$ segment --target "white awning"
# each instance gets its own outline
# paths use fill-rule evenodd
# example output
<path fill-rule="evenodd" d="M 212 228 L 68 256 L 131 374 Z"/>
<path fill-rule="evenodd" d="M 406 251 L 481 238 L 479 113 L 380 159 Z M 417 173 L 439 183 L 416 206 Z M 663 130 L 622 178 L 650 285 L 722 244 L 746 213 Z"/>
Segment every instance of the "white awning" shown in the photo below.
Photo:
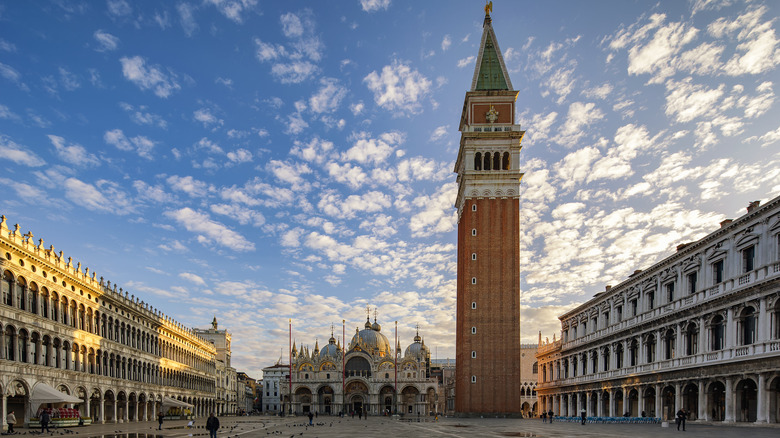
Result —
<path fill-rule="evenodd" d="M 84 400 L 79 398 L 62 392 L 44 383 L 38 383 L 33 389 L 30 399 L 32 405 L 36 408 L 42 404 L 47 403 L 74 403 L 72 404 L 84 403 Z"/>
<path fill-rule="evenodd" d="M 183 408 L 193 408 L 194 405 L 165 396 L 163 397 L 162 406 L 164 408 L 176 407 Z"/>

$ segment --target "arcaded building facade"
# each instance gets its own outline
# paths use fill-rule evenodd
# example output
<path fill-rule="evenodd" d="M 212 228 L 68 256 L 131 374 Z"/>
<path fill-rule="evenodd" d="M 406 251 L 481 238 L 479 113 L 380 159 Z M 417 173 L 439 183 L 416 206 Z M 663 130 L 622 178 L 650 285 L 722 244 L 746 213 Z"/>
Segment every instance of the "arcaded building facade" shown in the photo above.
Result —
<path fill-rule="evenodd" d="M 152 420 L 161 409 L 164 398 L 169 397 L 193 405 L 193 414 L 199 417 L 219 408 L 215 399 L 215 377 L 216 349 L 213 344 L 144 302 L 67 257 L 52 247 L 45 248 L 42 240 L 35 241 L 32 233 L 21 234 L 18 224 L 10 231 L 3 215 L 0 225 L 0 270 L 2 277 L 0 289 L 0 407 L 4 413 L 14 410 L 19 425 L 27 423 L 38 409 L 29 405 L 38 384 L 45 384 L 84 401 L 74 406 L 82 417 L 88 417 L 94 422 L 122 422 Z"/>
<path fill-rule="evenodd" d="M 752 201 L 743 217 L 723 222 L 718 230 L 698 241 L 678 246 L 676 253 L 642 271 L 637 271 L 622 283 L 599 294 L 593 299 L 561 316 L 562 338 L 539 346 L 538 357 L 540 370 L 538 388 L 542 408 L 567 416 L 577 415 L 584 408 L 590 416 L 648 416 L 670 420 L 681 407 L 691 412 L 689 419 L 721 422 L 780 423 L 780 200 L 779 196 L 764 205 Z"/>
<path fill-rule="evenodd" d="M 314 412 L 325 415 L 352 412 L 371 415 L 397 414 L 416 416 L 425 416 L 443 412 L 442 406 L 445 400 L 437 379 L 431 376 L 431 366 L 430 351 L 418 333 L 402 355 L 399 344 L 394 347 L 382 332 L 382 328 L 375 319 L 373 325 L 368 318 L 362 331 L 357 328 L 345 352 L 332 334 L 327 345 L 320 350 L 316 341 L 314 349 L 292 347 L 292 403 L 290 403 L 288 382 L 281 382 L 282 410 L 299 414 Z"/>
<path fill-rule="evenodd" d="M 513 90 L 492 25 L 487 6 L 483 31 L 471 88 L 466 94 L 459 129 L 461 133 L 460 147 L 454 170 L 457 174 L 458 192 L 455 205 L 458 212 L 456 353 L 456 389 L 455 410 L 458 415 L 520 415 L 522 411 L 521 392 L 520 300 L 519 185 L 523 174 L 519 169 L 521 142 L 524 133 L 515 122 L 515 101 L 519 92 Z"/>

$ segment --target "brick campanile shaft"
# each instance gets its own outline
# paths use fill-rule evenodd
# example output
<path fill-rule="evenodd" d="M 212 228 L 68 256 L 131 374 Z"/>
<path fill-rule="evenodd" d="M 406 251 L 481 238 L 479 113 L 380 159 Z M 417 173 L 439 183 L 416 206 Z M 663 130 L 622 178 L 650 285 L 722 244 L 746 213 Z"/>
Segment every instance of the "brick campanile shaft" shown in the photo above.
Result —
<path fill-rule="evenodd" d="M 490 14 L 486 11 L 482 37 L 471 88 L 466 94 L 459 129 L 462 134 L 455 169 L 459 186 L 456 206 L 458 213 L 457 302 L 456 343 L 456 413 L 463 416 L 489 414 L 519 415 L 521 411 L 520 398 L 521 384 L 519 238 L 519 187 L 523 174 L 518 167 L 523 132 L 514 119 L 517 91 L 513 90 L 493 29 Z"/>

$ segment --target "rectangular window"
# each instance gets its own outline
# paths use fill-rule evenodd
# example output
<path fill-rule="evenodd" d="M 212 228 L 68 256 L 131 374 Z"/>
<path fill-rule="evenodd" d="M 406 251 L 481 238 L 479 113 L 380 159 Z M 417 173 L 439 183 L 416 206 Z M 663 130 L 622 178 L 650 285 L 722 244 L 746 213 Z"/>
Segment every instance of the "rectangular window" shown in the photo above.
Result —
<path fill-rule="evenodd" d="M 696 290 L 697 282 L 697 272 L 692 272 L 687 275 L 688 294 L 690 295 L 695 294 Z"/>
<path fill-rule="evenodd" d="M 576 339 L 577 337 L 577 326 L 574 326 L 573 329 L 573 338 Z"/>
<path fill-rule="evenodd" d="M 477 330 L 476 327 L 472 327 L 471 329 L 471 333 L 474 334 L 476 334 Z"/>
<path fill-rule="evenodd" d="M 632 311 L 631 315 L 633 316 L 636 316 L 638 312 L 638 299 L 634 299 L 630 302 Z"/>
<path fill-rule="evenodd" d="M 472 309 L 476 309 L 477 308 L 477 304 L 476 302 L 472 302 L 471 307 Z"/>
<path fill-rule="evenodd" d="M 474 260 L 478 259 L 477 258 L 477 254 L 476 253 L 472 253 L 471 259 Z"/>
<path fill-rule="evenodd" d="M 476 377 L 477 376 L 473 375 L 471 377 L 471 383 L 476 383 Z M 411 406 L 410 407 L 411 409 Z"/>
<path fill-rule="evenodd" d="M 593 332 L 596 332 L 598 329 L 598 316 L 597 316 L 592 319 L 592 328 Z"/>
<path fill-rule="evenodd" d="M 604 328 L 608 327 L 610 323 L 610 314 L 609 312 L 605 312 L 603 315 L 603 317 L 604 325 L 603 323 Z"/>
<path fill-rule="evenodd" d="M 471 353 L 471 357 L 474 358 L 476 358 L 476 351 L 472 351 Z"/>
<path fill-rule="evenodd" d="M 472 277 L 472 281 L 471 282 L 472 284 L 476 284 L 477 282 L 477 281 L 476 277 Z"/>
<path fill-rule="evenodd" d="M 675 286 L 674 282 L 670 282 L 665 285 L 666 292 L 667 298 L 667 302 L 669 303 L 674 301 L 674 292 Z"/>
<path fill-rule="evenodd" d="M 476 236 L 477 235 L 477 231 L 476 229 L 472 229 L 472 236 Z"/>
<path fill-rule="evenodd" d="M 647 293 L 647 298 L 648 310 L 650 310 L 654 309 L 654 291 L 652 291 Z"/>
<path fill-rule="evenodd" d="M 616 309 L 617 315 L 617 322 L 618 322 L 622 321 L 623 317 L 623 311 L 622 306 L 618 306 Z"/>
<path fill-rule="evenodd" d="M 714 284 L 718 284 L 723 282 L 724 268 L 724 261 L 722 259 L 712 264 L 713 270 L 713 278 Z"/>
<path fill-rule="evenodd" d="M 476 204 L 472 204 L 472 211 L 477 211 L 477 206 Z"/>
<path fill-rule="evenodd" d="M 745 273 L 751 272 L 754 268 L 755 248 L 756 246 L 752 245 L 742 250 L 742 272 Z"/>

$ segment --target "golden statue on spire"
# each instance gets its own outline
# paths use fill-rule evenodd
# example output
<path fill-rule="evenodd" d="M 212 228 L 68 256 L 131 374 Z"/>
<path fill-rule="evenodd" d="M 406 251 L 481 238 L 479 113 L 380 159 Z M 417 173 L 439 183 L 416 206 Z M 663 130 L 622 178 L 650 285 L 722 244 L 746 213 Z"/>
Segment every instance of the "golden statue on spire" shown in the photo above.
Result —
<path fill-rule="evenodd" d="M 484 9 L 486 15 L 490 15 L 491 12 L 492 14 L 492 1 L 486 1 L 486 4 Z"/>

